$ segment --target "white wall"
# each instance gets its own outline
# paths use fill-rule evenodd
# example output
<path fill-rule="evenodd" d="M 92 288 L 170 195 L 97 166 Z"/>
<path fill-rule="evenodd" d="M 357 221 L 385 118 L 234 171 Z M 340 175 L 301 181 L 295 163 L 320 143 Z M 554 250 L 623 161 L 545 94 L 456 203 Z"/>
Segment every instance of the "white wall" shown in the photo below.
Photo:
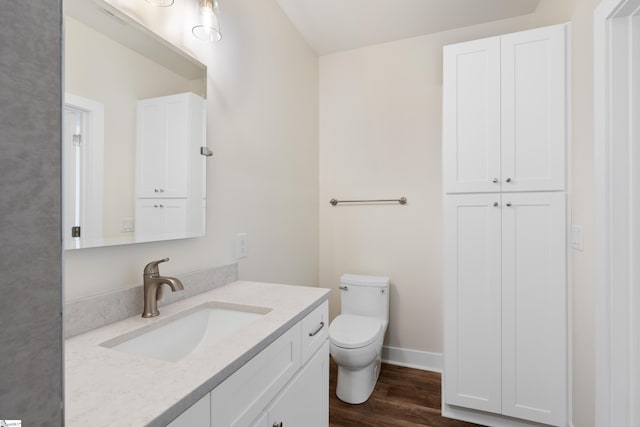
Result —
<path fill-rule="evenodd" d="M 323 56 L 320 62 L 320 286 L 332 288 L 331 313 L 334 317 L 339 311 L 338 281 L 342 272 L 388 275 L 392 278 L 390 322 L 386 345 L 430 353 L 442 353 L 442 248 L 441 129 L 442 49 L 444 45 L 547 25 L 572 21 L 572 82 L 573 136 L 571 160 L 571 196 L 572 222 L 584 225 L 585 252 L 571 251 L 573 402 L 574 426 L 593 426 L 594 380 L 593 232 L 594 222 L 593 148 L 592 112 L 593 108 L 592 77 L 592 16 L 597 0 L 542 0 L 536 12 L 530 15 Z M 329 206 L 329 198 L 384 198 L 402 196 L 409 198 L 406 206 L 393 205 Z"/>
<path fill-rule="evenodd" d="M 141 284 L 142 269 L 148 261 L 168 256 L 172 260 L 162 266 L 162 273 L 168 275 L 184 273 L 235 262 L 233 245 L 236 232 L 249 232 L 249 257 L 240 261 L 240 278 L 306 285 L 317 285 L 318 98 L 317 57 L 289 22 L 273 0 L 237 0 L 220 2 L 223 40 L 213 45 L 202 43 L 191 36 L 191 24 L 195 19 L 195 2 L 176 2 L 172 8 L 155 8 L 144 2 L 110 0 L 111 3 L 191 53 L 208 66 L 208 145 L 215 153 L 208 163 L 208 189 L 207 236 L 203 238 L 122 246 L 66 251 L 64 276 L 66 300 Z"/>

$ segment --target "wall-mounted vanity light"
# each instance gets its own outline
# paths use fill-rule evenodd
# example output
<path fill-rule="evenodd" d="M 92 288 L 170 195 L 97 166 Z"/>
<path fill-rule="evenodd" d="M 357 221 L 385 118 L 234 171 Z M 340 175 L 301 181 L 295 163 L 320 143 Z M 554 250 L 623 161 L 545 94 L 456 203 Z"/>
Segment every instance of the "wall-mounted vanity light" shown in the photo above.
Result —
<path fill-rule="evenodd" d="M 163 7 L 168 7 L 173 5 L 174 4 L 174 0 L 144 0 L 148 3 L 154 6 Z"/>
<path fill-rule="evenodd" d="M 213 0 L 199 0 L 200 11 L 199 14 L 199 24 L 194 26 L 192 30 L 194 36 L 201 40 L 208 42 L 213 42 L 218 41 L 223 37 L 221 36 L 217 1 Z"/>

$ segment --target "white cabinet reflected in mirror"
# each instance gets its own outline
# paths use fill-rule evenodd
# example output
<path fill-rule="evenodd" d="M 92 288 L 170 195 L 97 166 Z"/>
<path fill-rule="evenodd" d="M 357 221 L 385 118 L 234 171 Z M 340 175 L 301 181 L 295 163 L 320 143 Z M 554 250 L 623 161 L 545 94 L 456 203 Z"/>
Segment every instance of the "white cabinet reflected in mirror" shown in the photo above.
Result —
<path fill-rule="evenodd" d="M 206 145 L 206 66 L 108 4 L 98 0 L 64 0 L 65 57 L 64 61 L 65 89 L 63 156 L 64 171 L 63 236 L 65 249 L 73 249 L 203 236 L 205 232 L 206 204 L 206 157 L 201 154 L 201 147 Z"/>

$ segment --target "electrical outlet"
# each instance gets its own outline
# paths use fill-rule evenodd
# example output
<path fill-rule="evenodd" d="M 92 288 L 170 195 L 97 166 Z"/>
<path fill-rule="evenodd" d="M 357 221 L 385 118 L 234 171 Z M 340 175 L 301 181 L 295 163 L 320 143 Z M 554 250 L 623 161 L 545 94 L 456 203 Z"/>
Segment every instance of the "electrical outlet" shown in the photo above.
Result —
<path fill-rule="evenodd" d="M 135 230 L 135 222 L 133 218 L 123 218 L 121 222 L 121 232 L 134 232 Z"/>
<path fill-rule="evenodd" d="M 236 233 L 236 259 L 244 258 L 248 256 L 248 233 Z"/>

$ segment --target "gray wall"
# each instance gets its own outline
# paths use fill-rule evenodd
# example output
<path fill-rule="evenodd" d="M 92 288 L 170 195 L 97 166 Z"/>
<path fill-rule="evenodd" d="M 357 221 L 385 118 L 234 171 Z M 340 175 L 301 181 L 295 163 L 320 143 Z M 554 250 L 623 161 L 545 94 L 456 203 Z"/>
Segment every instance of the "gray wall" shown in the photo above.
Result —
<path fill-rule="evenodd" d="M 62 84 L 61 75 L 61 0 L 18 1 L 0 0 L 0 25 L 0 419 L 22 419 L 24 426 L 62 426 L 62 289 L 60 217 L 60 175 L 61 161 L 60 157 Z"/>

